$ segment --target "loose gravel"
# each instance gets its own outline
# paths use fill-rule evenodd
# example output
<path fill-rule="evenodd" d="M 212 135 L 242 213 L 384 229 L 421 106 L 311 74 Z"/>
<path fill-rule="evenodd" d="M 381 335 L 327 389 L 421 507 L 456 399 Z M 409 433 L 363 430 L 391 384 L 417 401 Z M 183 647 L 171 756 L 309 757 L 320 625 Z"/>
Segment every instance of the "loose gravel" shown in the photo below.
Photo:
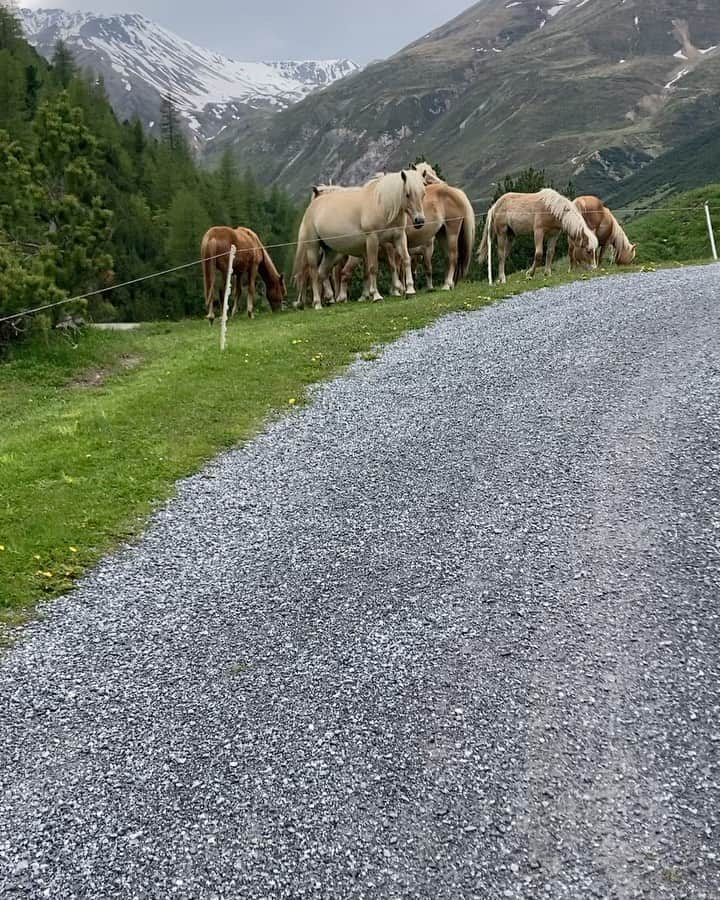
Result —
<path fill-rule="evenodd" d="M 0 663 L 0 896 L 11 898 L 434 898 L 553 898 L 719 898 L 720 890 L 720 273 L 718 266 L 605 279 L 522 295 L 481 312 L 448 317 L 389 346 L 377 362 L 360 363 L 244 448 L 225 454 L 184 483 L 138 543 L 105 560 L 72 595 L 52 604 Z"/>

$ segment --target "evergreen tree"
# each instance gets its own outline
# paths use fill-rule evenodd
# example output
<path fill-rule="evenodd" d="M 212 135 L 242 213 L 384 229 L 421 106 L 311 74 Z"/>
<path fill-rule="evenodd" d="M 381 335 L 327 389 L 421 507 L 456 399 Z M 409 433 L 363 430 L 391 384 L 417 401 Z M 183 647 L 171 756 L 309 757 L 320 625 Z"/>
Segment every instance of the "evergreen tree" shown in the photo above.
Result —
<path fill-rule="evenodd" d="M 28 119 L 32 119 L 36 113 L 38 102 L 38 97 L 41 85 L 40 79 L 39 79 L 37 66 L 30 64 L 25 67 L 25 107 Z"/>
<path fill-rule="evenodd" d="M 51 67 L 25 42 L 13 14 L 0 5 L 0 315 L 136 278 L 197 259 L 203 232 L 212 224 L 248 225 L 268 244 L 289 242 L 294 237 L 296 210 L 282 191 L 264 192 L 249 171 L 241 176 L 233 157 L 228 152 L 215 172 L 201 171 L 195 164 L 181 130 L 179 117 L 170 97 L 164 102 L 162 141 L 146 136 L 138 119 L 120 125 L 106 100 L 102 79 L 79 71 L 65 45 L 58 44 Z M 88 303 L 92 315 L 141 319 L 196 314 L 202 310 L 202 277 L 198 266 L 172 276 L 154 279 L 112 291 Z M 0 328 L 0 342 L 17 338 L 33 319 Z M 272 255 L 281 268 L 292 261 L 292 247 L 288 253 L 279 250 Z M 46 314 L 61 316 L 68 310 L 64 306 Z"/>
<path fill-rule="evenodd" d="M 71 53 L 62 41 L 58 41 L 55 46 L 51 62 L 54 82 L 63 88 L 68 87 L 76 72 L 75 62 Z"/>
<path fill-rule="evenodd" d="M 160 108 L 160 125 L 162 140 L 173 151 L 179 149 L 182 138 L 177 109 L 171 95 L 167 94 L 162 97 Z"/>

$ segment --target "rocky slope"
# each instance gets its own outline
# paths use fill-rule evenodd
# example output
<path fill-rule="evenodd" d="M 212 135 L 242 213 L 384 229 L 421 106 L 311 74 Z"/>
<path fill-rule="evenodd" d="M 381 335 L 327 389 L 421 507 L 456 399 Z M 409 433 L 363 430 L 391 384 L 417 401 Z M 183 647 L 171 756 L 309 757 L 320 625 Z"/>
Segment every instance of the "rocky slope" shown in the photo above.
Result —
<path fill-rule="evenodd" d="M 653 159 L 708 126 L 720 109 L 720 4 L 712 0 L 481 0 L 455 19 L 413 43 L 388 60 L 379 62 L 247 130 L 227 129 L 213 150 L 231 146 L 270 180 L 301 194 L 313 180 L 358 181 L 380 168 L 395 168 L 421 152 L 442 163 L 445 171 L 479 198 L 489 196 L 498 177 L 531 164 L 548 169 L 558 179 L 572 177 L 579 186 L 600 192 L 618 184 Z"/>

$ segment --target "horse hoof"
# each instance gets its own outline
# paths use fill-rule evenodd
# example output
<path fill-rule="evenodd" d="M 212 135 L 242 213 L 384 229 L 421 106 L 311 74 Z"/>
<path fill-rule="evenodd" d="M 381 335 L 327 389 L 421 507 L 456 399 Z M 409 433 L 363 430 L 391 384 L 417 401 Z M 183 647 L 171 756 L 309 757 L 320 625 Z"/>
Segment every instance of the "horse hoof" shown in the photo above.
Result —
<path fill-rule="evenodd" d="M 448 283 L 445 283 L 442 288 L 443 291 L 450 291 L 453 289 L 453 285 Z"/>
<path fill-rule="evenodd" d="M 375 302 L 381 301 L 384 299 L 383 296 L 378 293 L 379 294 L 375 294 L 372 298 L 372 301 Z"/>
<path fill-rule="evenodd" d="M 416 292 L 414 288 L 406 291 L 405 294 L 406 297 L 415 296 Z"/>

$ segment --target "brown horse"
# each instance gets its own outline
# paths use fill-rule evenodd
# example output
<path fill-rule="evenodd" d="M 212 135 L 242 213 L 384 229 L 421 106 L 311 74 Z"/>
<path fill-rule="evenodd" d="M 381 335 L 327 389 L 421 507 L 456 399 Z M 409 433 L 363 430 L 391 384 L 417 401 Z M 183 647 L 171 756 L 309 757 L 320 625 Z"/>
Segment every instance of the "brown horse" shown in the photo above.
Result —
<path fill-rule="evenodd" d="M 608 247 L 613 247 L 615 262 L 620 265 L 629 265 L 634 261 L 636 252 L 636 245 L 631 243 L 627 236 L 615 217 L 599 198 L 593 195 L 585 195 L 577 198 L 573 201 L 575 206 L 583 217 L 589 229 L 596 234 L 599 243 L 598 266 L 602 263 L 604 255 Z M 569 239 L 569 253 L 570 267 L 581 261 L 582 255 L 578 250 L 575 240 Z"/>
<path fill-rule="evenodd" d="M 204 292 L 208 320 L 214 322 L 215 281 L 216 272 L 221 272 L 224 284 L 227 276 L 230 247 L 235 245 L 236 251 L 232 272 L 235 278 L 234 301 L 231 316 L 236 314 L 242 288 L 241 280 L 244 274 L 247 278 L 247 314 L 253 319 L 256 294 L 255 284 L 258 272 L 265 283 L 268 300 L 273 312 L 279 310 L 287 294 L 283 275 L 279 273 L 267 251 L 256 234 L 248 228 L 240 227 L 235 229 L 225 226 L 215 226 L 206 231 L 201 244 L 201 252 L 204 280 Z"/>
<path fill-rule="evenodd" d="M 533 234 L 535 243 L 535 255 L 527 275 L 531 278 L 542 261 L 545 237 L 549 237 L 545 262 L 545 274 L 550 275 L 556 245 L 561 232 L 567 233 L 569 239 L 574 240 L 582 262 L 594 268 L 596 264 L 595 256 L 598 246 L 598 238 L 589 228 L 573 203 L 553 189 L 546 188 L 534 193 L 520 193 L 510 192 L 501 196 L 488 212 L 478 252 L 478 262 L 482 265 L 491 249 L 492 237 L 497 238 L 499 261 L 499 277 L 501 284 L 506 281 L 505 264 L 514 236 L 521 234 Z"/>

